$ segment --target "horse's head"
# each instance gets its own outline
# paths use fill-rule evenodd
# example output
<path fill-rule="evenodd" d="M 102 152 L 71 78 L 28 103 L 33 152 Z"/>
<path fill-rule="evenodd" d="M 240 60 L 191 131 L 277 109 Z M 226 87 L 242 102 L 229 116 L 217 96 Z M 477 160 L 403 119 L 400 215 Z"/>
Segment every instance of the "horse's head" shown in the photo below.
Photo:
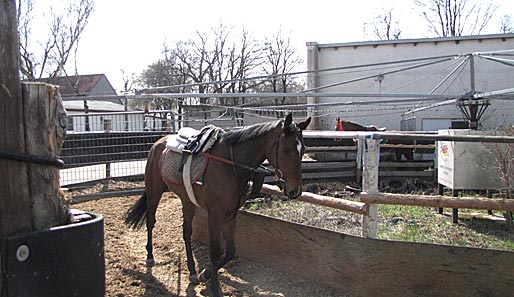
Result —
<path fill-rule="evenodd" d="M 305 151 L 303 139 L 302 131 L 306 129 L 310 122 L 311 118 L 299 123 L 292 122 L 292 115 L 290 114 L 285 117 L 280 133 L 273 146 L 274 151 L 269 154 L 269 159 L 272 164 L 276 168 L 276 172 L 285 195 L 292 199 L 299 197 L 302 193 L 301 159 Z"/>
<path fill-rule="evenodd" d="M 343 127 L 343 123 L 342 119 L 338 117 L 336 120 L 335 131 L 345 131 Z"/>

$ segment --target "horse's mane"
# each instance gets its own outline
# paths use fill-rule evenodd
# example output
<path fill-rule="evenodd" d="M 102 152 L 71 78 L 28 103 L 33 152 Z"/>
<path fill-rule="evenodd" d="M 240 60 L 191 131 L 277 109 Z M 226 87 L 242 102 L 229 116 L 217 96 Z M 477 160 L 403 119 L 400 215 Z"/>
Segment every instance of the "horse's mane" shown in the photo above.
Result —
<path fill-rule="evenodd" d="M 244 143 L 251 141 L 274 130 L 278 126 L 283 124 L 283 120 L 279 120 L 277 121 L 267 122 L 265 123 L 255 124 L 243 129 L 239 130 L 235 130 L 224 133 L 222 141 L 227 144 L 232 145 Z"/>

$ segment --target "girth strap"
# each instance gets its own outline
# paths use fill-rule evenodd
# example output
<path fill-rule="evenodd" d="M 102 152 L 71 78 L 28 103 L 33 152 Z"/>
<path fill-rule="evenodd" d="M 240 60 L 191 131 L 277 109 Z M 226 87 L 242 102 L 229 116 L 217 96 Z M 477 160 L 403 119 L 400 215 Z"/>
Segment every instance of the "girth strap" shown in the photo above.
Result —
<path fill-rule="evenodd" d="M 184 165 L 183 166 L 183 178 L 184 186 L 188 195 L 188 196 L 192 203 L 198 207 L 200 207 L 198 202 L 195 196 L 191 179 L 191 164 L 193 156 L 192 154 L 187 154 L 186 160 Z"/>

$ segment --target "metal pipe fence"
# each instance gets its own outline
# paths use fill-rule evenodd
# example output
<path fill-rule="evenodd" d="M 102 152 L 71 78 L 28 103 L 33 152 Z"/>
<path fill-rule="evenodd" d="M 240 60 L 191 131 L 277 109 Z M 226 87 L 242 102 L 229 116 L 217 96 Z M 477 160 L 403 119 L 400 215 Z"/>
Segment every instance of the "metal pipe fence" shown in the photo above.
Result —
<path fill-rule="evenodd" d="M 174 132 L 177 127 L 171 116 L 172 111 L 154 111 L 150 112 L 136 111 L 134 112 L 86 113 L 76 114 L 68 114 L 68 120 L 67 135 L 63 145 L 60 158 L 65 162 L 65 168 L 60 171 L 62 186 L 75 188 L 92 182 L 120 178 L 130 178 L 142 180 L 148 152 L 153 143 L 163 136 Z"/>
<path fill-rule="evenodd" d="M 60 158 L 65 162 L 65 168 L 60 171 L 62 187 L 72 189 L 94 188 L 100 181 L 107 185 L 110 180 L 142 181 L 146 165 L 146 159 L 151 146 L 161 137 L 174 133 L 165 127 L 161 127 L 157 129 L 148 129 L 141 131 L 130 131 L 107 129 L 85 132 L 70 131 L 65 140 Z M 307 161 L 302 164 L 302 175 L 305 181 L 311 182 L 316 181 L 343 180 L 354 181 L 358 179 L 359 169 L 356 165 L 356 146 L 345 146 L 339 141 L 332 138 L 322 138 L 314 131 L 305 133 L 305 143 L 309 154 L 334 154 L 338 160 L 312 161 Z M 384 179 L 417 178 L 421 180 L 433 180 L 432 174 L 424 171 L 434 166 L 433 161 L 401 164 L 396 163 L 390 166 L 384 162 L 382 173 L 387 175 Z M 99 113 L 89 115 L 90 124 L 100 120 L 100 117 L 114 119 L 111 113 Z M 84 113 L 79 115 L 71 115 L 72 118 L 85 117 Z M 115 113 L 115 115 L 123 115 L 122 120 L 127 113 Z M 139 118 L 144 120 L 144 116 Z M 75 119 L 75 123 L 80 121 Z M 398 168 L 403 168 L 399 172 Z"/>

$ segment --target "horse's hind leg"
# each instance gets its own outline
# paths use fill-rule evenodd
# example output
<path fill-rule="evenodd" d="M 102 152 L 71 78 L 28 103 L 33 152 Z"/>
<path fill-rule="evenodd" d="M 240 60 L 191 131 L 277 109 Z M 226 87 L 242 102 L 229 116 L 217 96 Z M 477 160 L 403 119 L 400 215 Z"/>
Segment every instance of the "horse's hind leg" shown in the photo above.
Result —
<path fill-rule="evenodd" d="M 162 195 L 166 190 L 166 186 L 163 182 L 161 185 L 155 185 L 152 187 L 146 187 L 148 203 L 147 214 L 147 243 L 146 247 L 147 253 L 147 265 L 153 265 L 155 261 L 154 262 L 153 249 L 153 229 L 155 225 L 156 219 L 156 210 Z"/>

